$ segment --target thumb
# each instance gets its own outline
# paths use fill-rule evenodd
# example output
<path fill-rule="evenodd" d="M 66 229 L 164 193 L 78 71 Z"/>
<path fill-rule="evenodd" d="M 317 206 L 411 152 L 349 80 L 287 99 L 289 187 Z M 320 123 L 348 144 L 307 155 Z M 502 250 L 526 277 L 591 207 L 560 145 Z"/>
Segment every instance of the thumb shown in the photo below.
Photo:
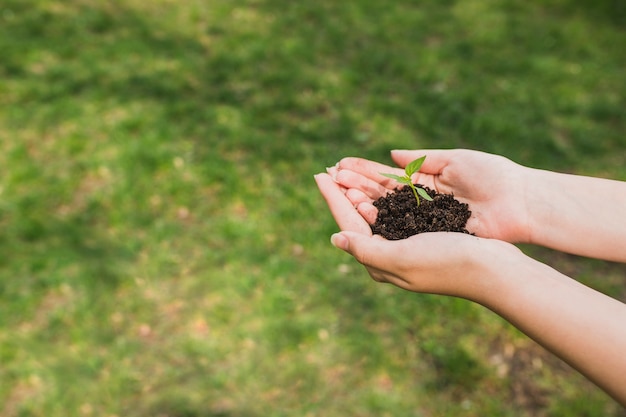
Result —
<path fill-rule="evenodd" d="M 391 254 L 388 253 L 389 247 L 389 241 L 383 239 L 378 236 L 370 236 L 355 232 L 345 231 L 331 235 L 331 243 L 336 247 L 345 251 L 354 256 L 357 261 L 366 266 L 376 267 L 380 267 L 379 263 Z"/>
<path fill-rule="evenodd" d="M 349 238 L 348 236 L 345 236 L 349 233 L 345 232 L 338 232 L 340 233 L 336 233 L 331 236 L 331 241 L 332 245 L 339 249 L 341 249 L 347 252 L 349 252 L 350 245 Z"/>
<path fill-rule="evenodd" d="M 369 274 L 374 281 L 383 283 L 390 283 L 405 289 L 411 289 L 409 283 L 403 278 L 394 273 L 394 267 L 396 256 L 395 250 L 399 241 L 388 241 L 379 236 L 370 236 L 353 232 L 343 231 L 332 236 L 331 241 L 335 246 L 349 253 L 360 263 L 365 266 Z"/>

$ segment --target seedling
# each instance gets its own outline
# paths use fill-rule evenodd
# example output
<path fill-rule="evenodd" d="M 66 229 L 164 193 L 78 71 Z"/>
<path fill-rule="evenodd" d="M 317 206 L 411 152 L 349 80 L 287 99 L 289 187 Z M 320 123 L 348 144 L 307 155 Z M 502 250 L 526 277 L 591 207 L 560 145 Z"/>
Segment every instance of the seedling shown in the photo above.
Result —
<path fill-rule="evenodd" d="M 427 192 L 422 188 L 417 187 L 412 183 L 411 177 L 414 173 L 418 172 L 422 165 L 426 157 L 427 156 L 423 156 L 408 164 L 405 168 L 405 176 L 399 176 L 394 174 L 380 173 L 384 176 L 393 179 L 402 184 L 409 186 L 412 190 L 417 202 L 418 208 L 420 204 L 419 195 L 429 202 L 433 200 Z"/>

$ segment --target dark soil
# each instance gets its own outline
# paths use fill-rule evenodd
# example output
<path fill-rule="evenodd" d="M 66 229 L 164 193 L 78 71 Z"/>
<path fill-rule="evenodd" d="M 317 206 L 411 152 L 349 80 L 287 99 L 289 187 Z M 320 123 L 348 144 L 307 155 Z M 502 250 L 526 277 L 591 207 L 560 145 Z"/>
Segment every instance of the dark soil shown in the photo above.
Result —
<path fill-rule="evenodd" d="M 424 188 L 434 201 L 428 201 L 421 198 L 419 208 L 412 190 L 408 186 L 396 190 L 385 197 L 381 197 L 373 203 L 378 210 L 378 215 L 376 221 L 371 227 L 373 233 L 378 234 L 389 240 L 398 240 L 407 238 L 416 234 L 427 232 L 437 232 L 441 231 L 471 234 L 465 227 L 467 222 L 471 215 L 467 204 L 459 202 L 451 195 L 438 193 L 428 187 L 417 186 Z"/>

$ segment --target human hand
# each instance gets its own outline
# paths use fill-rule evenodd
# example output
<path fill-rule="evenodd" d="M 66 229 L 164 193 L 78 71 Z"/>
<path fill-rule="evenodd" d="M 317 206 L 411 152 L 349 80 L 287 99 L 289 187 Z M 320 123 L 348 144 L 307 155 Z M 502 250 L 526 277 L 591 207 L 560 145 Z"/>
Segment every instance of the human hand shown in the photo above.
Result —
<path fill-rule="evenodd" d="M 347 190 L 343 188 L 328 174 L 317 174 L 315 178 L 320 191 L 341 231 L 331 237 L 331 241 L 335 246 L 353 255 L 357 261 L 364 265 L 370 275 L 375 281 L 389 283 L 410 291 L 458 296 L 485 304 L 491 293 L 489 281 L 497 276 L 498 265 L 507 268 L 506 259 L 521 253 L 512 245 L 502 242 L 459 233 L 424 233 L 403 240 L 389 241 L 377 235 L 373 236 L 369 225 L 347 196 Z"/>
<path fill-rule="evenodd" d="M 503 157 L 471 150 L 396 150 L 391 153 L 392 159 L 402 168 L 416 158 L 427 155 L 419 173 L 413 176 L 414 182 L 424 185 L 441 193 L 452 194 L 460 201 L 468 204 L 472 214 L 467 224 L 467 229 L 478 236 L 499 239 L 511 242 L 529 242 L 529 213 L 525 197 L 526 193 L 525 168 Z M 378 210 L 371 204 L 378 198 L 385 195 L 398 186 L 398 182 L 380 175 L 381 172 L 402 175 L 403 170 L 360 158 L 349 157 L 341 160 L 335 167 L 329 168 L 329 174 L 341 187 L 345 188 L 345 196 L 369 224 L 374 223 Z"/>
<path fill-rule="evenodd" d="M 507 208 L 520 208 L 524 203 L 524 182 L 542 184 L 542 180 L 521 180 L 528 172 L 506 159 L 469 151 L 397 151 L 392 154 L 395 161 L 401 166 L 424 154 L 430 157 L 431 165 L 426 165 L 416 181 L 442 192 L 452 192 L 469 203 L 485 220 L 475 222 L 477 236 L 458 233 L 422 233 L 403 240 L 390 241 L 371 233 L 367 219 L 373 198 L 385 194 L 395 186 L 377 177 L 379 170 L 389 171 L 387 166 L 360 159 L 342 160 L 336 169 L 314 177 L 341 231 L 332 236 L 331 241 L 335 246 L 349 253 L 365 267 L 375 281 L 391 283 L 409 291 L 457 296 L 479 303 L 497 313 L 594 382 L 623 405 L 626 401 L 623 377 L 626 367 L 623 357 L 626 340 L 624 329 L 626 311 L 623 303 L 585 286 L 549 267 L 528 257 L 512 244 L 496 239 L 486 239 L 478 235 L 521 237 L 514 231 L 524 222 L 523 211 L 507 212 Z M 582 178 L 558 175 L 548 189 L 557 190 L 578 185 Z M 622 188 L 622 183 L 602 181 L 600 196 Z M 490 221 L 488 216 L 502 216 Z M 485 189 L 477 189 L 476 182 Z M 596 180 L 589 184 L 598 185 Z"/>

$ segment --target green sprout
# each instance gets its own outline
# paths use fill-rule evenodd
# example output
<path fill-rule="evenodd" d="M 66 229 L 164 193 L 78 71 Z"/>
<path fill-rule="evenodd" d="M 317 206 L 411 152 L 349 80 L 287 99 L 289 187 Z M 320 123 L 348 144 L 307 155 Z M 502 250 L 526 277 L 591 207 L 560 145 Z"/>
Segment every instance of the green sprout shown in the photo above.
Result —
<path fill-rule="evenodd" d="M 414 173 L 418 172 L 422 165 L 426 157 L 427 156 L 423 156 L 408 164 L 405 168 L 405 176 L 400 176 L 392 174 L 382 173 L 380 174 L 386 177 L 393 179 L 402 184 L 407 185 L 411 188 L 416 199 L 419 208 L 420 202 L 418 195 L 426 200 L 431 201 L 433 200 L 427 192 L 423 188 L 419 188 L 414 185 L 411 179 L 411 177 Z"/>

